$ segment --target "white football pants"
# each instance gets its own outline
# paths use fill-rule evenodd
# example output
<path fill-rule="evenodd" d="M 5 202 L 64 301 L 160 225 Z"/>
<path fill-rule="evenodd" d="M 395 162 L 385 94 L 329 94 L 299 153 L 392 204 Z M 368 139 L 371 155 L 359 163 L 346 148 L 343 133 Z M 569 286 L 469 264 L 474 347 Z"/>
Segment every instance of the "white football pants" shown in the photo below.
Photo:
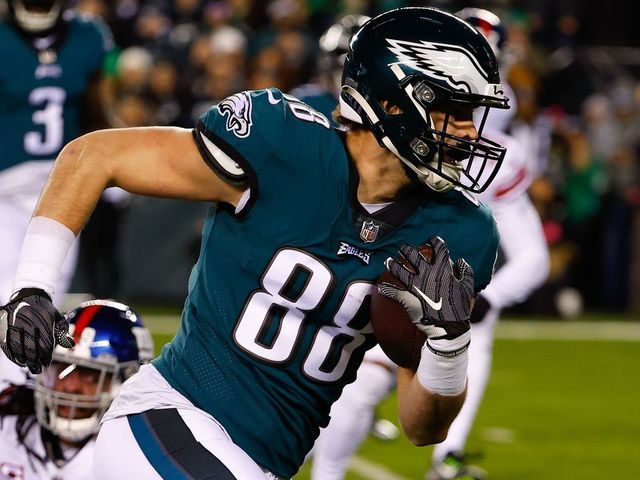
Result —
<path fill-rule="evenodd" d="M 171 409 L 151 410 L 141 413 L 115 418 L 104 422 L 97 438 L 94 456 L 94 472 L 96 480 L 116 480 L 133 479 L 137 480 L 174 479 L 263 480 L 277 478 L 264 470 L 231 440 L 219 424 L 205 413 L 194 410 L 169 408 Z"/>

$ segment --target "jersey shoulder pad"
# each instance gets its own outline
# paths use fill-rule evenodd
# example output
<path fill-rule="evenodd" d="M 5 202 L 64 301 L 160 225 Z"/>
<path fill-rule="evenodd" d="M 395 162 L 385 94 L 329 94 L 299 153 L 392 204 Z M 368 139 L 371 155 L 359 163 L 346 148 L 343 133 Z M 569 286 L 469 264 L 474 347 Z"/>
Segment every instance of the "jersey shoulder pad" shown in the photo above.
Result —
<path fill-rule="evenodd" d="M 296 150 L 301 148 L 315 137 L 322 136 L 322 131 L 329 132 L 331 128 L 328 119 L 296 98 L 286 94 L 275 88 L 261 90 L 240 92 L 230 96 L 210 108 L 198 121 L 194 130 L 194 138 L 203 157 L 212 169 L 232 183 L 243 183 L 251 172 L 260 171 L 268 162 L 272 165 L 276 162 L 291 162 L 298 157 Z"/>
<path fill-rule="evenodd" d="M 291 95 L 298 99 L 326 117 L 336 128 L 340 126 L 333 120 L 332 115 L 338 103 L 338 99 L 330 92 L 314 84 L 306 84 L 291 90 Z"/>

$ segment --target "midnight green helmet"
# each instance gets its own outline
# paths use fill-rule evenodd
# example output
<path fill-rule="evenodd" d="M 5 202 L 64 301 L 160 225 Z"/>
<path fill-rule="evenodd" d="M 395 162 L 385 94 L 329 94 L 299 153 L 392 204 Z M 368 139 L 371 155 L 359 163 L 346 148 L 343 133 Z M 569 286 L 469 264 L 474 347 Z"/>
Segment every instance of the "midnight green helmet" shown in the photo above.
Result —
<path fill-rule="evenodd" d="M 391 10 L 370 20 L 355 34 L 350 43 L 343 74 L 340 107 L 341 116 L 369 128 L 380 144 L 394 153 L 417 175 L 420 181 L 436 191 L 446 191 L 457 186 L 475 193 L 482 192 L 494 178 L 505 155 L 505 148 L 481 135 L 489 108 L 509 108 L 500 80 L 495 55 L 484 37 L 473 27 L 455 16 L 433 8 L 410 7 Z M 450 113 L 461 108 L 485 108 L 481 124 L 477 126 L 478 138 L 465 138 L 446 133 L 448 114 L 441 130 L 436 129 L 429 113 L 436 111 Z M 384 99 L 401 108 L 402 113 L 390 114 L 380 105 Z"/>

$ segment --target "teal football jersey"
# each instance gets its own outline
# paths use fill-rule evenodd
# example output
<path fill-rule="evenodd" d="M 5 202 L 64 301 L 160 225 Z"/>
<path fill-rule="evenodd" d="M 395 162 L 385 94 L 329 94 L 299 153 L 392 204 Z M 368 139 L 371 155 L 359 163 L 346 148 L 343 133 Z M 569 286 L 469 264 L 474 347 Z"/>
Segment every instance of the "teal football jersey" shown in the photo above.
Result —
<path fill-rule="evenodd" d="M 498 241 L 496 227 L 488 210 L 455 191 L 439 195 L 424 188 L 370 216 L 357 201 L 357 173 L 346 151 L 342 137 L 321 114 L 292 97 L 271 89 L 235 94 L 209 110 L 194 129 L 195 141 L 208 164 L 231 182 L 247 181 L 251 192 L 247 201 L 234 210 L 220 205 L 213 206 L 204 225 L 200 257 L 192 273 L 179 331 L 154 364 L 171 385 L 224 426 L 233 440 L 259 464 L 281 477 L 294 476 L 320 429 L 328 423 L 330 406 L 339 396 L 345 384 L 352 382 L 365 351 L 375 344 L 369 320 L 370 297 L 375 280 L 383 272 L 385 258 L 396 255 L 401 244 L 421 244 L 435 234 L 447 240 L 453 258 L 463 257 L 474 267 L 476 287 L 481 288 L 490 281 Z"/>
<path fill-rule="evenodd" d="M 104 56 L 111 46 L 110 34 L 103 25 L 87 18 L 76 16 L 65 16 L 63 32 L 54 39 L 38 39 L 40 51 L 22 36 L 11 24 L 0 22 L 0 97 L 0 147 L 0 171 L 23 162 L 34 160 L 49 160 L 55 158 L 64 145 L 79 135 L 79 110 L 90 79 L 100 70 Z"/>
<path fill-rule="evenodd" d="M 333 121 L 332 114 L 338 103 L 338 99 L 330 92 L 315 84 L 305 84 L 296 88 L 291 91 L 291 95 L 297 98 L 322 114 L 330 120 L 336 126 L 340 126 L 335 122 Z"/>

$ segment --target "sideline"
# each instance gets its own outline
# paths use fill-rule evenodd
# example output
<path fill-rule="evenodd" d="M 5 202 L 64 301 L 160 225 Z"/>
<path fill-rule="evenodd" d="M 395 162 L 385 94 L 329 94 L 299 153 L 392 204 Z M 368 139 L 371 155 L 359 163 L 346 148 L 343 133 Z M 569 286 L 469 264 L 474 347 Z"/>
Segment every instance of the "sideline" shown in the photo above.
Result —
<path fill-rule="evenodd" d="M 640 322 L 622 321 L 554 321 L 532 320 L 505 320 L 499 321 L 496 331 L 496 339 L 517 340 L 559 340 L 582 341 L 621 341 L 636 342 L 640 341 Z"/>
<path fill-rule="evenodd" d="M 496 331 L 496 339 L 503 340 L 547 340 L 612 341 L 640 342 L 640 322 L 624 321 L 556 321 L 534 320 L 499 320 Z M 144 321 L 153 334 L 170 335 L 174 334 L 178 325 L 179 317 L 172 315 L 143 315 Z"/>
<path fill-rule="evenodd" d="M 351 460 L 349 466 L 349 471 L 355 473 L 368 480 L 408 480 L 407 478 L 400 476 L 383 466 L 365 459 L 359 456 L 354 456 Z"/>

